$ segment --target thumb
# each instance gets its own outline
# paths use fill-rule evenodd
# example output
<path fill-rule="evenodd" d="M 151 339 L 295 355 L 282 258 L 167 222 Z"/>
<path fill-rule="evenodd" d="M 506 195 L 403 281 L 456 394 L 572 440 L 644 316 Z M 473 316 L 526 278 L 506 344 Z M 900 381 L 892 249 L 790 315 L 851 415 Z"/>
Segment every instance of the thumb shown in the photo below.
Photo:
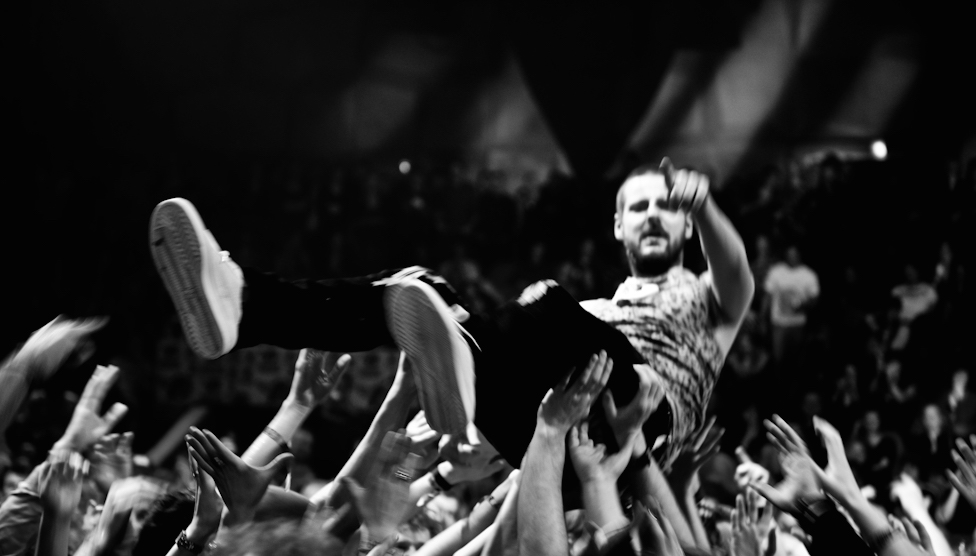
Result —
<path fill-rule="evenodd" d="M 749 463 L 753 463 L 753 462 L 748 454 L 742 446 L 738 446 L 735 450 L 735 453 L 738 459 L 741 464 Z"/>
<path fill-rule="evenodd" d="M 611 392 L 609 389 L 604 392 L 601 399 L 604 411 L 608 419 L 616 419 L 618 411 Z"/>
<path fill-rule="evenodd" d="M 662 160 L 659 167 L 660 171 L 663 173 L 666 181 L 666 184 L 669 190 L 673 187 L 674 181 L 673 177 L 675 172 L 673 163 L 669 157 L 665 156 Z"/>
<path fill-rule="evenodd" d="M 264 467 L 260 469 L 263 474 L 269 477 L 273 477 L 282 471 L 285 471 L 293 463 L 294 455 L 290 453 L 281 454 Z"/>
<path fill-rule="evenodd" d="M 749 487 L 752 488 L 767 500 L 778 508 L 785 511 L 789 511 L 792 509 L 789 500 L 773 487 L 766 483 L 749 482 Z"/>

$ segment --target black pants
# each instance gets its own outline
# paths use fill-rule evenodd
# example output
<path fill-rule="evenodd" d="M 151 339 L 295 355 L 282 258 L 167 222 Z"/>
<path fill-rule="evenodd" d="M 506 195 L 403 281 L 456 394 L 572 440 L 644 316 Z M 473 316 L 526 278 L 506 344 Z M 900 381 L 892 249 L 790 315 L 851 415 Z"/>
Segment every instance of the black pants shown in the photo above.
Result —
<path fill-rule="evenodd" d="M 645 362 L 623 334 L 584 310 L 563 288 L 555 285 L 534 301 L 525 305 L 512 300 L 489 315 L 473 315 L 463 325 L 478 344 L 472 346 L 476 376 L 476 426 L 513 466 L 519 466 L 534 433 L 537 409 L 546 392 L 575 367 L 582 372 L 592 354 L 604 349 L 615 364 L 608 385 L 619 407 L 631 401 L 637 392 L 638 378 L 631 365 Z M 364 277 L 328 280 L 287 282 L 276 276 L 244 268 L 245 285 L 243 312 L 236 349 L 265 343 L 291 349 L 311 348 L 342 352 L 364 351 L 394 343 L 386 325 L 383 303 L 384 286 L 373 283 L 394 276 L 400 270 L 391 270 Z M 591 412 L 590 433 L 596 442 L 604 443 L 611 452 L 619 449 L 598 401 Z M 644 427 L 648 442 L 670 431 L 670 408 L 663 406 Z M 419 278 L 432 285 L 448 304 L 463 304 L 449 284 L 430 273 Z"/>

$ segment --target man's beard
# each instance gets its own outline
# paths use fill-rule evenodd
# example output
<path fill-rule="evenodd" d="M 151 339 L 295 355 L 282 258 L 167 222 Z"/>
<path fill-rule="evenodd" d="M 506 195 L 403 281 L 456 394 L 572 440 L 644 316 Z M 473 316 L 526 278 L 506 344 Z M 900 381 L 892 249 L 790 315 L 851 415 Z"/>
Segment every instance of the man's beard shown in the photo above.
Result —
<path fill-rule="evenodd" d="M 685 239 L 682 237 L 673 242 L 669 242 L 665 252 L 660 254 L 648 255 L 641 256 L 634 249 L 627 249 L 626 254 L 634 275 L 642 277 L 652 277 L 666 274 L 680 259 L 684 247 Z"/>

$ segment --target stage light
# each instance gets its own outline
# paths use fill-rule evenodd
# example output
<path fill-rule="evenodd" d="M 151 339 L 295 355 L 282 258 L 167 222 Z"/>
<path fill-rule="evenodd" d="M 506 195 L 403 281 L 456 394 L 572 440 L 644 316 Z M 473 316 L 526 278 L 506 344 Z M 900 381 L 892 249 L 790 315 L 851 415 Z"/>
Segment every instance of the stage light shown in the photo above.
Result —
<path fill-rule="evenodd" d="M 407 160 L 402 160 L 399 164 L 398 168 L 401 173 L 405 175 L 409 173 L 411 169 L 411 163 Z"/>
<path fill-rule="evenodd" d="M 888 150 L 885 142 L 880 140 L 875 140 L 871 145 L 871 152 L 874 157 L 878 160 L 885 160 L 888 154 Z"/>

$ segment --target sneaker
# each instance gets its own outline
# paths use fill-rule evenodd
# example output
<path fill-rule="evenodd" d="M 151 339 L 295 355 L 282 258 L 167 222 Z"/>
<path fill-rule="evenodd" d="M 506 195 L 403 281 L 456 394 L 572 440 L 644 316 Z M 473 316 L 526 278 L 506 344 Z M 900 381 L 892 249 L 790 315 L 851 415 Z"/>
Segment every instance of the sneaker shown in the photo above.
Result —
<path fill-rule="evenodd" d="M 388 328 L 396 344 L 410 358 L 421 404 L 431 427 L 442 434 L 465 435 L 474 417 L 475 407 L 474 361 L 472 352 L 459 324 L 453 319 L 451 310 L 432 286 L 415 278 L 388 285 L 384 295 L 384 303 Z"/>
<path fill-rule="evenodd" d="M 191 348 L 202 358 L 215 359 L 229 352 L 236 345 L 242 310 L 243 274 L 239 266 L 231 260 L 228 252 L 222 250 L 191 203 L 180 197 L 161 202 L 152 213 L 150 224 L 150 248 L 156 268 L 177 310 L 186 337 Z"/>

